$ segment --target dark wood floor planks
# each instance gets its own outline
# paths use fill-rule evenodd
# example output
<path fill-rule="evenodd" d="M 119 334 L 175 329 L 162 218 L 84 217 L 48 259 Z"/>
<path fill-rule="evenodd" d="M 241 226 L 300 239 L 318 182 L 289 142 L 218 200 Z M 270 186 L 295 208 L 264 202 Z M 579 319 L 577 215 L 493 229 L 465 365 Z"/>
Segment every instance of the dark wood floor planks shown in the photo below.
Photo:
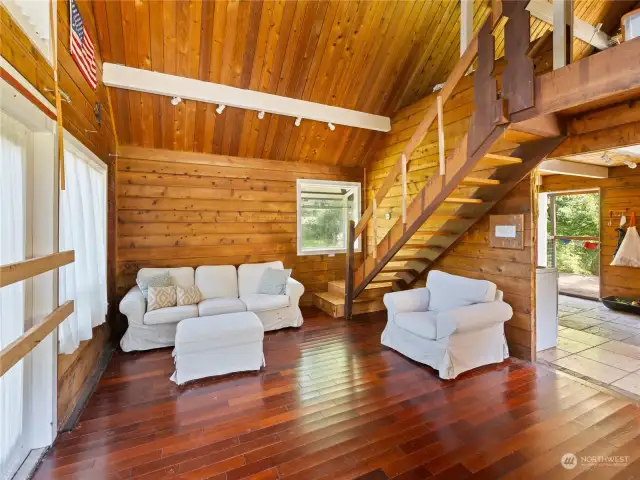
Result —
<path fill-rule="evenodd" d="M 168 379 L 174 368 L 170 349 L 114 356 L 74 431 L 61 434 L 34 477 L 38 479 L 58 478 L 107 479 L 304 479 L 395 479 L 532 478 L 640 478 L 640 410 L 638 405 L 543 368 L 515 360 L 469 372 L 455 381 L 441 381 L 433 371 L 380 346 L 380 335 L 386 320 L 384 313 L 357 316 L 349 322 L 308 309 L 304 327 L 266 334 L 265 343 L 266 369 L 259 373 L 239 374 L 177 386 Z M 595 455 L 629 456 L 625 466 L 583 466 L 568 471 L 560 465 L 560 458 L 568 451 L 580 456 Z"/>

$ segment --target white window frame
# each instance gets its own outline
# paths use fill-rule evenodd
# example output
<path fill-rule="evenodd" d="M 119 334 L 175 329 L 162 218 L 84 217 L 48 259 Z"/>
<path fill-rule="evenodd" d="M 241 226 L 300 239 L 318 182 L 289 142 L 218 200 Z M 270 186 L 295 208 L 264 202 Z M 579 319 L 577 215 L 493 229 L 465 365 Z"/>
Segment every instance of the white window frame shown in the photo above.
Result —
<path fill-rule="evenodd" d="M 56 32 L 57 30 L 57 1 L 52 2 L 54 6 L 53 13 L 53 23 L 54 31 L 49 31 L 49 40 L 47 41 L 40 37 L 35 28 L 29 21 L 28 17 L 23 13 L 19 5 L 19 0 L 0 0 L 0 2 L 6 9 L 13 19 L 19 26 L 44 57 L 49 64 L 53 67 L 53 54 L 51 50 L 51 38 L 57 38 Z M 46 0 L 41 0 L 41 2 L 47 9 L 47 21 L 50 17 L 51 2 Z M 24 1 L 34 1 L 32 0 L 21 0 Z M 52 28 L 48 25 L 49 30 Z"/>
<path fill-rule="evenodd" d="M 360 182 L 352 182 L 325 180 L 303 179 L 297 179 L 296 186 L 296 199 L 297 207 L 296 211 L 297 223 L 297 256 L 320 255 L 332 255 L 346 253 L 346 248 L 337 248 L 333 249 L 329 248 L 321 249 L 304 249 L 302 245 L 301 201 L 300 202 L 303 185 L 308 185 L 329 186 L 333 187 L 354 189 L 353 194 L 355 196 L 354 201 L 356 215 L 355 219 L 356 223 L 361 216 L 361 192 L 362 186 Z M 354 251 L 361 252 L 361 237 L 356 240 Z M 348 193 L 345 198 L 352 194 Z"/>

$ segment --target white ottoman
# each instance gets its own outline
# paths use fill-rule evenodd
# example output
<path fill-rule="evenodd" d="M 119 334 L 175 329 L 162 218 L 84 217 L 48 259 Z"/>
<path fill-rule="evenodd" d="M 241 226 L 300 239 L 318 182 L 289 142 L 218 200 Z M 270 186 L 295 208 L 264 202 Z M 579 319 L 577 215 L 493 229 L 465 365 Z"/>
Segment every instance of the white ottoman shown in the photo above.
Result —
<path fill-rule="evenodd" d="M 175 340 L 175 347 L 173 353 L 176 370 L 170 379 L 179 385 L 191 380 L 237 372 L 258 370 L 265 365 L 263 347 L 264 328 L 258 317 L 251 311 L 210 316 L 199 317 L 182 320 L 178 325 Z"/>

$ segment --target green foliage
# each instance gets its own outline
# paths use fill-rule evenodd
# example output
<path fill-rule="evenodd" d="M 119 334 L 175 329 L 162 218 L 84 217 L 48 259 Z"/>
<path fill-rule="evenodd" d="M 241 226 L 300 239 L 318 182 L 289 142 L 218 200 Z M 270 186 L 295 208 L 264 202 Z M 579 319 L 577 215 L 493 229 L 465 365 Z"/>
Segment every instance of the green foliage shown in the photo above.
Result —
<path fill-rule="evenodd" d="M 557 195 L 556 200 L 556 235 L 571 236 L 598 236 L 600 228 L 599 223 L 599 194 L 595 193 L 576 195 Z M 583 247 L 583 241 L 572 241 L 566 244 L 556 241 L 556 266 L 560 272 L 588 275 L 599 275 L 599 249 L 591 251 Z M 551 219 L 548 215 L 548 232 L 551 233 Z"/>
<path fill-rule="evenodd" d="M 344 237 L 345 228 L 343 208 L 335 202 L 322 200 L 306 200 L 302 212 L 301 222 L 302 224 L 302 243 L 304 248 L 337 248 L 344 247 L 346 239 Z"/>

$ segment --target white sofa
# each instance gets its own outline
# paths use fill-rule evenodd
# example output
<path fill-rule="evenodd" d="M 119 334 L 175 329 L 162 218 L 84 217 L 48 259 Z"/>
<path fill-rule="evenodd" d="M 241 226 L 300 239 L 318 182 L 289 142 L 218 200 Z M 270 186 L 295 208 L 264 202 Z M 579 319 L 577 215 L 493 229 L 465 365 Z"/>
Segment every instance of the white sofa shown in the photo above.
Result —
<path fill-rule="evenodd" d="M 137 273 L 137 278 L 148 278 L 169 271 L 174 285 L 184 287 L 197 285 L 204 299 L 197 305 L 179 306 L 146 311 L 146 301 L 139 287 L 135 286 L 127 293 L 120 303 L 120 312 L 127 316 L 128 328 L 120 343 L 122 350 L 127 351 L 145 350 L 170 346 L 174 346 L 177 324 L 183 319 L 249 311 L 254 312 L 263 324 L 265 331 L 302 326 L 303 320 L 298 303 L 304 291 L 303 284 L 291 278 L 288 279 L 285 295 L 266 295 L 257 293 L 263 273 L 267 268 L 284 269 L 281 261 L 261 264 L 243 264 L 236 269 L 233 265 L 217 266 L 199 266 L 195 270 L 191 267 L 169 268 L 143 268 Z"/>
<path fill-rule="evenodd" d="M 388 322 L 382 336 L 382 344 L 391 348 L 416 361 L 428 365 L 437 370 L 442 379 L 453 379 L 461 373 L 483 365 L 501 362 L 509 356 L 504 330 L 504 323 L 513 317 L 512 307 L 503 301 L 503 294 L 492 281 L 474 280 L 437 271 L 431 271 L 428 275 L 426 287 L 385 294 L 384 303 L 388 311 Z"/>

